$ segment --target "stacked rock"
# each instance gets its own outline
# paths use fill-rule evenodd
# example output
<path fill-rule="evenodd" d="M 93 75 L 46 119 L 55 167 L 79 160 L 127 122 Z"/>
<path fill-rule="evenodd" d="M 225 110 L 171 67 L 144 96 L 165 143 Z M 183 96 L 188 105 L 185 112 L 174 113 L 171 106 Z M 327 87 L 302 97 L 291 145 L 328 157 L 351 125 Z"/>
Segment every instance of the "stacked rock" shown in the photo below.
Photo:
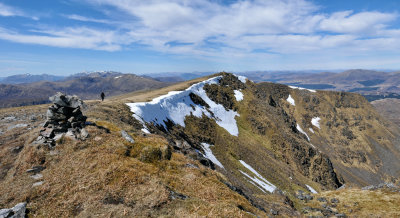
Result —
<path fill-rule="evenodd" d="M 50 147 L 54 147 L 56 141 L 64 136 L 69 137 L 75 139 L 85 139 L 88 135 L 87 131 L 84 128 L 87 117 L 83 115 L 81 109 L 84 105 L 83 101 L 76 96 L 65 95 L 59 92 L 48 99 L 54 104 L 47 109 L 47 120 L 44 125 L 36 142 L 42 144 L 46 144 Z"/>

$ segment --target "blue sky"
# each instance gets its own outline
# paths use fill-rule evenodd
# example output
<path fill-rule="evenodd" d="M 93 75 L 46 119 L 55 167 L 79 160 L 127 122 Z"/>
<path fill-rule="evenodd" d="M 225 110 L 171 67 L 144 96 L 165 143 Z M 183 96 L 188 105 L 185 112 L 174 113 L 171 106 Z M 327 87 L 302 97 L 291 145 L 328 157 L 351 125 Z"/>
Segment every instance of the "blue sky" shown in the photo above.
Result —
<path fill-rule="evenodd" d="M 112 70 L 127 73 L 138 73 L 212 71 L 295 70 L 320 69 L 327 70 L 356 68 L 373 69 L 400 69 L 400 1 L 396 0 L 258 0 L 172 0 L 168 1 L 154 0 L 44 0 L 37 1 L 27 0 L 0 0 L 0 77 L 22 73 L 67 75 L 84 71 Z"/>

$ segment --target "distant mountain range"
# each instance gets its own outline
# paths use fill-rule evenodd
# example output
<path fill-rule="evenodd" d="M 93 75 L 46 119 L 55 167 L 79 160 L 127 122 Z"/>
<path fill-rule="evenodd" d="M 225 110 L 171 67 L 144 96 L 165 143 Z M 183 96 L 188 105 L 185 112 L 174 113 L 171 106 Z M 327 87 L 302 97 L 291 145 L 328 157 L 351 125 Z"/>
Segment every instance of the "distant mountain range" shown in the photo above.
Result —
<path fill-rule="evenodd" d="M 174 72 L 149 74 L 140 76 L 133 74 L 124 74 L 119 72 L 109 71 L 103 71 L 99 72 L 87 72 L 79 73 L 68 76 L 59 76 L 44 74 L 40 75 L 24 74 L 0 78 L 0 107 L 8 107 L 47 103 L 48 97 L 58 91 L 64 92 L 68 94 L 75 94 L 84 99 L 96 99 L 101 91 L 105 92 L 107 96 L 117 95 L 138 90 L 159 88 L 176 82 L 180 82 L 213 74 L 215 72 L 200 72 L 184 73 Z M 300 71 L 260 71 L 242 72 L 237 74 L 246 76 L 250 79 L 256 82 L 263 82 L 267 81 L 313 89 L 343 91 L 360 93 L 370 101 L 387 98 L 400 98 L 400 72 L 388 72 L 357 69 L 340 72 Z"/>
<path fill-rule="evenodd" d="M 62 76 L 60 76 L 45 74 L 37 75 L 27 74 L 21 74 L 17 75 L 14 75 L 6 77 L 1 77 L 0 79 L 0 83 L 7 84 L 14 84 L 29 83 L 43 81 L 57 81 L 62 80 L 66 77 Z"/>
<path fill-rule="evenodd" d="M 45 81 L 53 82 L 58 81 L 65 81 L 74 79 L 78 78 L 89 77 L 93 78 L 96 77 L 110 77 L 122 75 L 122 73 L 113 71 L 102 71 L 96 72 L 85 72 L 73 74 L 69 76 L 61 76 L 45 74 L 36 75 L 30 74 L 22 74 L 14 75 L 6 77 L 0 77 L 0 84 L 18 84 L 38 82 Z M 146 78 L 150 78 L 162 82 L 179 82 L 188 80 L 200 77 L 207 75 L 213 74 L 215 72 L 209 72 L 205 73 L 161 73 L 146 75 L 139 75 Z"/>
<path fill-rule="evenodd" d="M 357 69 L 349 70 L 338 73 L 328 72 L 313 73 L 307 72 L 257 72 L 245 73 L 246 76 L 255 81 L 261 82 L 262 81 L 267 81 L 281 83 L 289 85 L 312 89 L 329 90 L 353 92 L 359 93 L 365 96 L 370 101 L 386 98 L 400 98 L 400 72 L 388 72 Z"/>
<path fill-rule="evenodd" d="M 30 83 L 10 84 L 0 84 L 0 107 L 10 107 L 49 103 L 48 97 L 58 92 L 77 95 L 83 99 L 97 99 L 102 91 L 106 94 L 106 97 L 118 95 L 139 90 L 160 88 L 172 84 L 167 82 L 162 82 L 151 78 L 147 78 L 131 74 L 124 74 L 116 72 L 94 72 L 90 73 L 83 73 L 70 76 L 58 81 L 42 81 Z M 50 79 L 55 77 L 46 77 Z"/>

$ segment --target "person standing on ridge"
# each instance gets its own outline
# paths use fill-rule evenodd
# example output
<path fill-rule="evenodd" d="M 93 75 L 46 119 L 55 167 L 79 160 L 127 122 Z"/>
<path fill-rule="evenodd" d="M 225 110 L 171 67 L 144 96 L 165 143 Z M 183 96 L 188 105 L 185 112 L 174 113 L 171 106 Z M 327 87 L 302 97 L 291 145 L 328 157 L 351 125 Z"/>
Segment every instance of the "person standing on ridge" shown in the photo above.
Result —
<path fill-rule="evenodd" d="M 105 95 L 103 91 L 100 96 L 101 96 L 102 101 L 104 101 L 104 100 Z"/>

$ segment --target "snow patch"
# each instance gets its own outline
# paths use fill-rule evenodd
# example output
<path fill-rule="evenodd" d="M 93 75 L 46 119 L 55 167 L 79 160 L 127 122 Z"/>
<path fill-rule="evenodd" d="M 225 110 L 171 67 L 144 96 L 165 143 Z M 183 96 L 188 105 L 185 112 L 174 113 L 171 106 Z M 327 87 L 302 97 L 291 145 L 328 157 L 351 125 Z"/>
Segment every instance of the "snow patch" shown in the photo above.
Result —
<path fill-rule="evenodd" d="M 306 186 L 310 191 L 311 193 L 315 194 L 319 193 L 317 191 L 310 186 L 306 184 Z"/>
<path fill-rule="evenodd" d="M 319 121 L 321 120 L 320 117 L 314 117 L 314 119 L 313 117 L 311 121 L 312 125 L 313 125 L 320 129 L 321 129 L 320 126 Z"/>
<path fill-rule="evenodd" d="M 234 74 L 242 83 L 246 83 L 247 77 L 243 76 L 239 76 Z"/>
<path fill-rule="evenodd" d="M 255 170 L 249 165 L 242 160 L 239 160 L 240 163 L 254 174 L 255 174 L 255 177 L 251 176 L 248 174 L 240 170 L 239 171 L 249 179 L 253 182 L 257 184 L 257 187 L 265 193 L 267 191 L 271 193 L 276 189 L 276 187 L 262 176 Z"/>
<path fill-rule="evenodd" d="M 315 133 L 313 129 L 311 128 L 309 128 L 309 131 L 313 133 Z"/>
<path fill-rule="evenodd" d="M 32 188 L 33 187 L 41 186 L 44 182 L 42 181 L 38 181 L 40 182 L 36 182 L 32 184 Z"/>
<path fill-rule="evenodd" d="M 295 106 L 295 100 L 291 97 L 290 93 L 287 99 L 286 99 L 291 105 Z"/>
<path fill-rule="evenodd" d="M 116 79 L 123 77 L 121 76 L 118 76 L 116 77 L 113 78 Z"/>
<path fill-rule="evenodd" d="M 213 151 L 209 148 L 213 145 L 210 145 L 206 143 L 201 143 L 201 145 L 205 153 L 204 156 L 211 161 L 216 165 L 224 169 L 224 167 L 218 160 L 214 155 L 212 152 Z"/>
<path fill-rule="evenodd" d="M 293 89 L 306 90 L 312 92 L 314 92 L 315 94 L 316 90 L 308 89 L 300 87 L 292 86 L 288 86 Z"/>
<path fill-rule="evenodd" d="M 151 134 L 149 130 L 145 128 L 142 128 L 141 131 L 147 134 Z"/>
<path fill-rule="evenodd" d="M 183 91 L 172 91 L 165 95 L 155 98 L 151 102 L 127 103 L 133 113 L 134 118 L 140 121 L 145 129 L 147 129 L 146 124 L 153 122 L 154 124 L 162 126 L 167 129 L 165 122 L 169 120 L 176 124 L 186 127 L 184 121 L 186 116 L 192 115 L 200 118 L 203 114 L 208 117 L 215 120 L 218 125 L 228 131 L 231 135 L 238 136 L 238 128 L 236 122 L 235 117 L 240 115 L 236 112 L 232 110 L 226 110 L 221 104 L 217 104 L 209 98 L 203 88 L 205 84 L 218 84 L 221 77 L 221 75 L 193 85 Z M 191 99 L 189 95 L 191 93 L 195 94 L 204 100 L 210 107 L 208 109 L 200 105 L 195 104 Z"/>
<path fill-rule="evenodd" d="M 236 101 L 240 101 L 243 100 L 243 96 L 244 96 L 242 92 L 238 90 L 234 90 L 234 94 L 235 94 Z"/>
<path fill-rule="evenodd" d="M 310 139 L 306 132 L 302 130 L 302 129 L 298 123 L 296 127 L 299 132 L 305 135 L 306 135 L 306 136 L 309 142 L 310 140 Z"/>

